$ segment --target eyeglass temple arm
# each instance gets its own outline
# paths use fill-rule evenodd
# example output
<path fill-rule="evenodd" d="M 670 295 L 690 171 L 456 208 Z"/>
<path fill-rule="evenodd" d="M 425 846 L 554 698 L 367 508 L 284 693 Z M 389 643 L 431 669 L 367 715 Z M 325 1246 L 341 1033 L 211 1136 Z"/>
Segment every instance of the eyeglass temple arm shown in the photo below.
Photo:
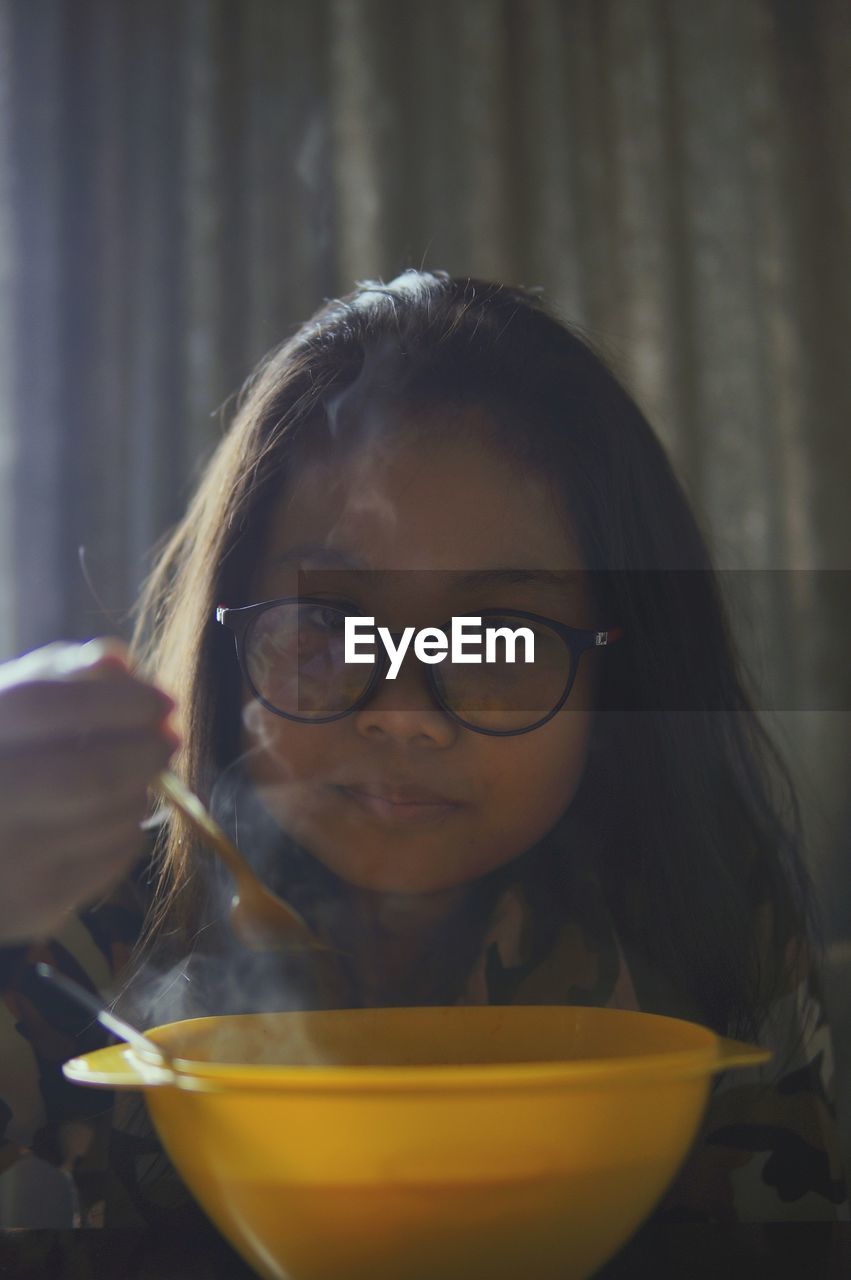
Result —
<path fill-rule="evenodd" d="M 595 634 L 595 647 L 602 647 L 615 642 L 623 638 L 624 633 L 622 627 L 616 626 L 603 631 L 597 631 Z"/>
<path fill-rule="evenodd" d="M 623 638 L 624 632 L 622 627 L 616 626 L 595 633 L 595 647 L 604 647 Z M 215 612 L 216 621 L 227 627 L 232 625 L 230 616 L 237 611 L 222 605 L 218 605 Z M 393 639 L 399 639 L 398 635 Z"/>

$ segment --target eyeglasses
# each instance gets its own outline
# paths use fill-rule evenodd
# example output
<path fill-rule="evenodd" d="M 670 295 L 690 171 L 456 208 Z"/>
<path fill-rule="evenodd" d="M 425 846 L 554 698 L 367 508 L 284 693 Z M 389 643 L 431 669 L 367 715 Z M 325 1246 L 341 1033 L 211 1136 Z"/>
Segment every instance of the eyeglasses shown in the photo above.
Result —
<path fill-rule="evenodd" d="M 304 595 L 271 600 L 240 608 L 217 607 L 215 620 L 234 632 L 237 658 L 247 683 L 261 704 L 273 713 L 298 722 L 319 724 L 335 721 L 355 712 L 370 700 L 390 667 L 386 650 L 376 640 L 374 660 L 368 664 L 345 662 L 345 618 L 365 616 L 348 602 Z M 601 631 L 577 629 L 538 614 L 517 610 L 476 610 L 484 627 L 528 628 L 534 636 L 534 662 L 508 661 L 509 645 L 498 647 L 495 662 L 454 662 L 448 654 L 440 663 L 425 665 L 425 676 L 432 698 L 448 717 L 469 730 L 493 736 L 511 736 L 532 731 L 549 721 L 568 700 L 583 652 L 620 640 L 624 632 L 618 626 Z M 451 620 L 442 629 L 449 632 Z"/>

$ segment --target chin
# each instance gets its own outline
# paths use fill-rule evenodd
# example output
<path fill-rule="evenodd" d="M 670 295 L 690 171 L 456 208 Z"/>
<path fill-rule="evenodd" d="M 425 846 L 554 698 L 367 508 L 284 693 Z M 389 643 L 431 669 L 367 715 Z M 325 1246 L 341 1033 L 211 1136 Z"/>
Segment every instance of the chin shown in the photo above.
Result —
<path fill-rule="evenodd" d="M 422 895 L 437 894 L 458 888 L 484 872 L 472 871 L 468 874 L 459 874 L 457 859 L 453 858 L 450 865 L 440 865 L 440 859 L 427 850 L 406 851 L 399 847 L 377 850 L 374 846 L 360 851 L 349 842 L 337 841 L 332 843 L 307 838 L 303 846 L 327 869 L 348 885 L 361 890 L 388 895 Z"/>
<path fill-rule="evenodd" d="M 354 888 L 379 894 L 421 896 L 444 892 L 458 887 L 465 882 L 449 877 L 436 876 L 425 868 L 418 874 L 397 866 L 389 865 L 364 867 L 348 860 L 342 862 L 336 858 L 332 861 L 319 857 L 323 864 L 343 881 Z"/>

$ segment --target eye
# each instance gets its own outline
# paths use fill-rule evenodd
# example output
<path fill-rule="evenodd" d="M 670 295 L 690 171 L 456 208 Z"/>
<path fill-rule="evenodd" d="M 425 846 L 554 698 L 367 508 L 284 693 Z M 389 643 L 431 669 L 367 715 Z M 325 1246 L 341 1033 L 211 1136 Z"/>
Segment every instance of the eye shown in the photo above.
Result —
<path fill-rule="evenodd" d="M 344 634 L 346 616 L 359 614 L 358 608 L 349 601 L 335 600 L 325 605 L 317 603 L 304 606 L 302 615 L 307 623 L 316 631 L 326 634 Z"/>

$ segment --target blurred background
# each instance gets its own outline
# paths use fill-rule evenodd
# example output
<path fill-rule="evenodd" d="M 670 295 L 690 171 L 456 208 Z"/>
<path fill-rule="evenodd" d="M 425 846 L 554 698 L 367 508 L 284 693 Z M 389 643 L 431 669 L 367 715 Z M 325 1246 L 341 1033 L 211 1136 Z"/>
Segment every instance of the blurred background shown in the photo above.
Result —
<path fill-rule="evenodd" d="M 741 574 L 739 595 L 760 605 L 744 644 L 774 682 L 774 723 L 802 789 L 812 870 L 822 891 L 832 948 L 836 1020 L 851 1030 L 851 885 L 849 638 L 851 391 L 848 376 L 851 172 L 851 13 L 845 0 L 0 0 L 0 659 L 53 639 L 128 633 L 127 616 L 157 540 L 176 519 L 227 423 L 234 395 L 256 361 L 329 296 L 413 264 L 542 287 L 564 317 L 582 327 L 627 381 L 666 444 L 722 567 Z"/>

